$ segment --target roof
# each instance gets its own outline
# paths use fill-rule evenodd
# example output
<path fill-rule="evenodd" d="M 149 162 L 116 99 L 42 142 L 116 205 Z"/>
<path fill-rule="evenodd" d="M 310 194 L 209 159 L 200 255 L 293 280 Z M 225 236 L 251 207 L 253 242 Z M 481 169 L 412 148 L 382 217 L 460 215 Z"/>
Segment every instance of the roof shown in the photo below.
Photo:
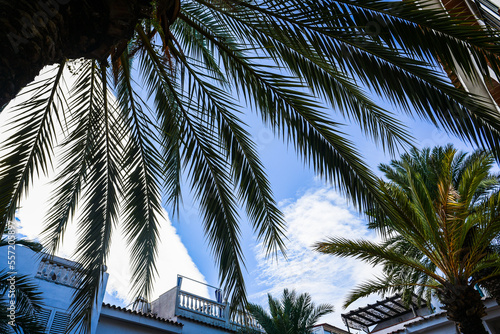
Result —
<path fill-rule="evenodd" d="M 172 320 L 159 317 L 155 314 L 149 313 L 145 313 L 132 310 L 118 306 L 109 304 L 110 303 L 103 303 L 103 307 L 104 307 L 128 313 L 145 317 L 178 326 L 183 326 L 183 324 Z"/>
<path fill-rule="evenodd" d="M 406 329 L 413 326 L 423 323 L 431 319 L 442 317 L 446 316 L 446 311 L 441 311 L 439 312 L 424 316 L 419 316 L 397 324 L 392 325 L 388 327 L 380 329 L 371 333 L 375 334 L 399 334 L 406 333 Z"/>
<path fill-rule="evenodd" d="M 344 324 L 349 328 L 362 330 L 368 332 L 370 327 L 390 319 L 398 317 L 411 311 L 411 307 L 416 307 L 417 308 L 423 307 L 427 304 L 423 299 L 420 306 L 417 304 L 418 298 L 414 295 L 412 299 L 412 306 L 407 308 L 399 295 L 396 295 L 377 302 L 374 304 L 369 304 L 365 307 L 357 309 L 341 315 Z"/>
<path fill-rule="evenodd" d="M 389 325 L 388 327 L 378 329 L 370 333 L 377 334 L 395 334 L 404 333 L 408 325 L 409 325 L 414 322 L 420 321 L 423 317 L 415 317 L 396 324 Z"/>
<path fill-rule="evenodd" d="M 350 333 L 346 331 L 335 326 L 331 325 L 327 323 L 323 323 L 313 326 L 314 327 L 321 327 L 329 331 L 333 331 L 333 333 L 338 334 L 348 334 Z"/>

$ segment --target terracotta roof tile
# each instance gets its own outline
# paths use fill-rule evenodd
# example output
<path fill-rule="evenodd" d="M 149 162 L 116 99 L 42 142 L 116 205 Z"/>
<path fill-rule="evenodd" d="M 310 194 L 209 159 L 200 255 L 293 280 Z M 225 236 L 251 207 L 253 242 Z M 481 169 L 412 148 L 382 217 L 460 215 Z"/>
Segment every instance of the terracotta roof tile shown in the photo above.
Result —
<path fill-rule="evenodd" d="M 110 303 L 103 303 L 103 307 L 105 307 L 116 310 L 145 317 L 164 322 L 178 326 L 183 326 L 183 324 L 178 322 L 160 317 L 154 314 L 140 312 L 128 309 L 119 306 L 108 304 Z"/>

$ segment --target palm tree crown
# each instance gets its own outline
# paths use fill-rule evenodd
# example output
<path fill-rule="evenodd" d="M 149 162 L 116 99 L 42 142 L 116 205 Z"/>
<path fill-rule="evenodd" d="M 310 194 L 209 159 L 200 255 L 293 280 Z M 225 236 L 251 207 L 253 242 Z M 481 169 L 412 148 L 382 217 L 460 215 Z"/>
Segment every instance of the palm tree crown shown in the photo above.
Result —
<path fill-rule="evenodd" d="M 425 293 L 429 301 L 431 291 L 435 291 L 447 311 L 448 318 L 457 322 L 462 333 L 486 333 L 480 319 L 485 313 L 479 292 L 474 289 L 475 285 L 500 274 L 500 259 L 497 253 L 489 251 L 490 244 L 500 234 L 500 183 L 498 177 L 489 173 L 495 161 L 490 153 L 477 151 L 469 155 L 459 153 L 451 146 L 420 150 L 414 149 L 389 165 L 381 165 L 381 169 L 391 182 L 379 182 L 382 202 L 386 209 L 383 214 L 374 213 L 372 225 L 383 232 L 384 241 L 379 244 L 367 241 L 332 238 L 316 245 L 316 250 L 333 255 L 355 257 L 371 263 L 384 265 L 383 276 L 357 287 L 348 297 L 346 304 L 372 293 L 401 293 L 408 298 L 415 291 L 421 296 Z M 476 275 L 486 269 L 490 269 L 487 275 Z"/>
<path fill-rule="evenodd" d="M 246 307 L 250 313 L 262 327 L 266 334 L 311 334 L 313 327 L 320 317 L 333 312 L 333 306 L 326 304 L 322 304 L 317 306 L 312 302 L 311 297 L 307 292 L 299 295 L 294 291 L 290 291 L 286 288 L 283 292 L 281 299 L 275 299 L 268 293 L 268 299 L 270 315 L 260 306 L 255 304 L 250 304 Z M 243 329 L 243 333 L 247 332 Z"/>
<path fill-rule="evenodd" d="M 376 191 L 374 178 L 330 111 L 331 106 L 345 119 L 354 123 L 391 153 L 411 140 L 401 123 L 388 111 L 373 103 L 361 85 L 407 112 L 426 119 L 467 140 L 499 151 L 499 114 L 468 93 L 452 88 L 434 68 L 439 61 L 454 65 L 456 60 L 471 77 L 477 67 L 485 75 L 500 73 L 497 37 L 475 26 L 469 26 L 424 3 L 374 0 L 350 1 L 277 0 L 263 1 L 220 0 L 146 1 L 65 1 L 56 14 L 47 16 L 48 23 L 31 27 L 35 31 L 29 39 L 15 39 L 21 13 L 43 11 L 38 1 L 0 1 L 5 8 L 0 25 L 0 41 L 8 46 L 7 37 L 19 42 L 6 49 L 0 71 L 12 85 L 2 89 L 0 103 L 26 81 L 18 74 L 33 59 L 57 64 L 50 74 L 26 87 L 27 99 L 15 107 L 8 127 L 15 134 L 3 144 L 4 153 L 0 162 L 0 232 L 8 219 L 12 219 L 35 174 L 49 171 L 55 146 L 62 150 L 60 171 L 44 235 L 47 248 L 55 252 L 67 225 L 79 206 L 79 239 L 77 258 L 86 276 L 74 302 L 75 320 L 89 325 L 91 304 L 96 301 L 97 286 L 109 249 L 109 239 L 119 217 L 129 242 L 135 295 L 149 296 L 154 276 L 161 194 L 175 212 L 180 202 L 182 180 L 187 180 L 202 212 L 203 226 L 219 267 L 220 277 L 232 299 L 232 305 L 243 305 L 245 298 L 238 206 L 242 204 L 256 233 L 270 254 L 283 249 L 284 223 L 251 138 L 240 116 L 243 104 L 255 110 L 275 133 L 293 146 L 303 160 L 362 207 L 373 202 Z M 68 95 L 62 89 L 67 67 L 76 79 Z"/>

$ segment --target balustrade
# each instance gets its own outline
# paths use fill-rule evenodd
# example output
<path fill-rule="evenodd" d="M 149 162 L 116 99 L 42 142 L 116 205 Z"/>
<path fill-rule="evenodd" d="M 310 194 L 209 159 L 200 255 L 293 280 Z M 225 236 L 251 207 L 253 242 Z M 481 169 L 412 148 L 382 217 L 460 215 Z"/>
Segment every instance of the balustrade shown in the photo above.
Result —
<path fill-rule="evenodd" d="M 45 258 L 40 263 L 37 272 L 36 277 L 38 278 L 72 287 L 76 287 L 79 285 L 81 278 L 79 278 L 77 269 L 73 266 L 60 262 L 55 259 L 51 259 Z"/>
<path fill-rule="evenodd" d="M 240 311 L 233 313 L 231 317 L 231 323 L 241 327 L 247 327 L 261 330 L 262 328 L 258 323 L 255 318 L 248 314 Z"/>
<path fill-rule="evenodd" d="M 179 291 L 179 307 L 184 309 L 220 319 L 224 320 L 224 304 L 218 303 L 214 301 L 192 294 L 188 293 L 184 291 Z"/>
<path fill-rule="evenodd" d="M 261 326 L 257 322 L 253 317 L 242 312 L 236 312 L 232 314 L 230 318 L 226 319 L 225 314 L 227 305 L 180 290 L 178 292 L 178 307 L 181 309 L 217 319 L 225 322 L 227 326 L 250 327 L 258 330 L 262 330 Z"/>

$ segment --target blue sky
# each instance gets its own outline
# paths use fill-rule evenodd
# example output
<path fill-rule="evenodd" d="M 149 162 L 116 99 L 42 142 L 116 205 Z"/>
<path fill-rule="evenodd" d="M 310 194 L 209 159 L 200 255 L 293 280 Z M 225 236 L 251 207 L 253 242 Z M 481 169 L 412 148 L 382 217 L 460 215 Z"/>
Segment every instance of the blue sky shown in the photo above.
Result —
<path fill-rule="evenodd" d="M 340 306 L 351 287 L 377 273 L 377 269 L 353 260 L 338 259 L 312 252 L 310 245 L 330 235 L 377 240 L 377 236 L 365 228 L 366 222 L 335 188 L 325 183 L 298 159 L 292 147 L 288 147 L 279 139 L 274 137 L 271 131 L 261 124 L 256 117 L 250 116 L 247 121 L 250 125 L 252 134 L 272 185 L 273 190 L 288 223 L 288 260 L 281 257 L 276 261 L 271 261 L 265 258 L 243 215 L 242 217 L 243 241 L 247 267 L 247 285 L 250 301 L 266 305 L 266 295 L 269 291 L 276 297 L 286 288 L 294 288 L 301 292 L 309 292 L 316 303 L 329 303 L 335 306 L 336 311 L 322 320 L 344 328 L 339 315 L 346 311 Z M 174 218 L 172 222 L 188 252 L 207 281 L 214 284 L 218 281 L 218 276 L 201 229 L 201 221 L 196 215 L 196 205 L 187 199 L 178 219 Z M 443 145 L 453 142 L 458 149 L 467 150 L 472 149 L 458 140 L 445 134 L 426 122 L 409 119 L 403 116 L 399 118 L 409 125 L 417 147 Z M 386 154 L 370 140 L 366 139 L 355 125 L 346 125 L 345 130 L 356 145 L 368 165 L 378 174 L 377 164 L 389 162 L 390 156 Z M 375 296 L 353 304 L 349 309 L 360 307 L 381 297 Z"/>
<path fill-rule="evenodd" d="M 242 239 L 247 269 L 246 274 L 248 294 L 251 301 L 265 306 L 268 291 L 277 297 L 284 288 L 294 288 L 301 292 L 309 292 L 316 303 L 335 304 L 336 312 L 322 320 L 343 327 L 340 318 L 342 302 L 351 287 L 377 273 L 377 269 L 352 260 L 342 260 L 311 252 L 310 245 L 328 236 L 362 237 L 376 240 L 376 235 L 367 231 L 364 220 L 334 188 L 325 183 L 298 159 L 292 147 L 288 148 L 267 129 L 254 114 L 249 113 L 244 120 L 248 123 L 273 189 L 276 199 L 285 215 L 288 225 L 288 260 L 281 257 L 274 261 L 265 258 L 243 213 L 242 218 Z M 177 218 L 169 216 L 163 223 L 161 234 L 163 238 L 158 261 L 159 277 L 157 281 L 155 295 L 159 295 L 175 285 L 177 273 L 199 280 L 203 280 L 212 285 L 218 285 L 218 273 L 203 234 L 202 224 L 196 204 L 192 202 L 188 188 L 184 187 L 184 203 Z M 128 293 L 128 270 L 125 244 L 117 230 L 108 263 L 110 278 L 106 301 L 123 305 L 130 302 Z M 36 238 L 40 231 L 46 199 L 51 197 L 47 177 L 36 182 L 30 197 L 24 201 L 19 213 L 21 221 L 21 233 Z M 467 150 L 467 146 L 454 138 L 450 138 L 428 123 L 397 117 L 411 126 L 411 132 L 416 139 L 415 144 L 419 147 L 442 145 L 452 142 L 457 148 Z M 346 126 L 344 130 L 355 144 L 369 166 L 375 170 L 379 163 L 389 161 L 390 157 L 370 141 L 365 139 L 356 126 Z M 59 254 L 66 257 L 71 257 L 75 243 L 76 230 L 73 225 Z M 357 302 L 353 307 L 364 306 L 378 297 Z M 5 124 L 9 112 L 0 113 L 0 124 Z M 194 292 L 207 293 L 202 287 L 198 290 L 193 286 Z"/>

